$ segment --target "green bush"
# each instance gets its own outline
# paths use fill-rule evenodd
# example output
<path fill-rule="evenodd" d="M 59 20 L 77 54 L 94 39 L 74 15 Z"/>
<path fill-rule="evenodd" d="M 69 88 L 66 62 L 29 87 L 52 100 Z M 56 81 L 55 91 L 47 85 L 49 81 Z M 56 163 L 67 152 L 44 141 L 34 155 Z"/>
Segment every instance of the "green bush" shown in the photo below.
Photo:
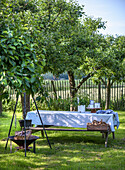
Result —
<path fill-rule="evenodd" d="M 120 110 L 125 111 L 125 99 L 123 97 L 123 99 L 116 101 L 111 101 L 110 104 L 110 108 L 113 110 Z"/>
<path fill-rule="evenodd" d="M 58 99 L 53 98 L 49 96 L 45 98 L 47 99 L 46 100 L 40 97 L 36 100 L 37 105 L 39 110 L 62 110 L 69 111 L 70 109 L 71 103 L 71 99 L 70 97 L 66 99 L 61 98 L 61 96 L 60 95 Z M 78 107 L 77 97 L 79 97 L 79 105 L 86 105 L 86 108 L 88 105 L 90 100 L 88 95 L 87 94 L 81 95 L 79 94 L 73 99 L 72 104 L 75 108 L 76 111 Z M 111 101 L 110 104 L 110 109 L 115 110 L 119 109 L 124 111 L 125 109 L 125 97 L 117 101 Z M 16 103 L 17 102 L 13 99 L 12 99 L 8 102 L 7 100 L 4 101 L 3 106 L 3 111 L 13 111 Z M 18 101 L 18 102 L 17 106 L 16 111 L 22 112 L 22 106 L 21 101 Z M 30 110 L 36 110 L 36 107 L 32 99 L 31 98 L 30 105 Z M 105 100 L 104 102 L 102 99 L 101 104 L 102 109 L 105 109 Z"/>
<path fill-rule="evenodd" d="M 43 98 L 38 97 L 36 101 L 37 105 L 40 110 L 62 110 L 69 111 L 70 109 L 71 104 L 74 106 L 75 110 L 77 110 L 78 106 L 77 96 L 78 98 L 79 96 L 79 101 L 81 102 L 78 104 L 84 105 L 86 105 L 86 107 L 89 103 L 89 99 L 88 95 L 85 94 L 84 97 L 80 95 L 77 95 L 72 101 L 71 103 L 71 100 L 71 98 L 69 97 L 65 99 L 61 98 L 61 96 L 58 97 L 60 98 L 55 99 L 57 98 L 53 98 L 49 96 L 46 97 L 44 101 Z M 32 110 L 36 109 L 34 104 L 32 100 L 31 105 Z"/>
<path fill-rule="evenodd" d="M 70 101 L 69 97 L 68 99 L 62 99 L 60 96 L 58 99 L 50 98 L 52 97 L 47 97 L 46 100 L 42 101 L 42 99 L 36 100 L 37 105 L 39 110 L 58 110 L 56 111 L 61 110 L 70 110 Z M 36 110 L 36 108 L 34 103 L 31 99 L 31 110 Z"/>
<path fill-rule="evenodd" d="M 17 102 L 13 99 L 12 99 L 8 102 L 9 101 L 5 100 L 2 106 L 3 107 L 3 111 L 11 111 L 9 110 L 13 111 L 16 103 Z M 22 111 L 22 105 L 20 101 L 19 100 L 16 108 L 16 111 Z"/>

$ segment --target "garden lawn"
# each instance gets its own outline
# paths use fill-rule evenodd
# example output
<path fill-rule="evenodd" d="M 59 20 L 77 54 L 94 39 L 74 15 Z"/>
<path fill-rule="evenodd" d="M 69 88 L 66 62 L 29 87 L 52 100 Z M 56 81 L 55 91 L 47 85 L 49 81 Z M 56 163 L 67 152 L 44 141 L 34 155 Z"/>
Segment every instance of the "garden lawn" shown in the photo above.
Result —
<path fill-rule="evenodd" d="M 6 139 L 8 134 L 12 116 L 13 112 L 4 112 L 0 119 L 0 170 L 23 170 L 21 169 L 38 170 L 48 169 L 57 170 L 55 169 L 62 170 L 80 170 L 84 169 L 91 170 L 95 169 L 98 170 L 125 170 L 125 111 L 117 111 L 119 115 L 120 123 L 119 129 L 115 131 L 115 140 L 112 139 L 112 134 L 109 135 L 108 143 L 108 147 L 105 149 L 104 143 L 105 139 L 103 139 L 101 133 L 97 132 L 59 132 L 54 131 L 50 132 L 47 131 L 48 136 L 53 149 L 50 149 L 48 144 L 46 138 L 42 138 L 41 133 L 36 131 L 35 135 L 40 137 L 36 142 L 36 153 L 31 152 L 27 152 L 27 157 L 25 157 L 25 152 L 21 151 L 15 152 L 17 145 L 13 142 L 13 149 L 11 154 L 9 146 L 10 142 L 8 144 L 7 150 L 5 150 Z M 12 128 L 11 135 L 14 135 L 15 131 L 21 131 L 19 124 L 17 120 L 17 125 L 16 130 L 14 122 Z M 18 120 L 21 118 L 21 113 L 16 113 Z"/>

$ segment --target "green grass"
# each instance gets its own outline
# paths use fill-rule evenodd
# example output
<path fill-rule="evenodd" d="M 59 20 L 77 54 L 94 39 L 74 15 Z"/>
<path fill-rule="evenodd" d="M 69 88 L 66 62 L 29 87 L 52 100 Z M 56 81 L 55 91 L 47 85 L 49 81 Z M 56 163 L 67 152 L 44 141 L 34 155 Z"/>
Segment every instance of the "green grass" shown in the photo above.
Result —
<path fill-rule="evenodd" d="M 109 135 L 108 146 L 106 149 L 104 145 L 104 140 L 99 132 L 55 132 L 57 131 L 51 132 L 47 132 L 50 142 L 52 146 L 52 149 L 50 149 L 48 144 L 46 138 L 42 138 L 40 131 L 34 134 L 40 137 L 36 142 L 36 155 L 32 152 L 27 152 L 27 157 L 25 157 L 24 151 L 15 152 L 16 150 L 15 148 L 17 145 L 13 143 L 13 149 L 11 154 L 9 147 L 10 141 L 8 144 L 7 150 L 5 150 L 6 139 L 8 134 L 9 129 L 12 116 L 12 112 L 3 113 L 3 116 L 0 117 L 0 170 L 20 170 L 24 169 L 35 170 L 49 169 L 56 170 L 81 170 L 85 169 L 90 170 L 96 169 L 97 170 L 125 170 L 125 112 L 121 111 L 118 111 L 121 124 L 118 130 L 116 128 L 115 137 L 114 141 L 112 138 L 112 134 Z M 14 135 L 15 131 L 20 131 L 19 123 L 17 121 L 17 127 L 15 130 L 14 123 L 12 128 L 11 135 Z M 17 119 L 21 119 L 21 113 L 17 114 Z"/>

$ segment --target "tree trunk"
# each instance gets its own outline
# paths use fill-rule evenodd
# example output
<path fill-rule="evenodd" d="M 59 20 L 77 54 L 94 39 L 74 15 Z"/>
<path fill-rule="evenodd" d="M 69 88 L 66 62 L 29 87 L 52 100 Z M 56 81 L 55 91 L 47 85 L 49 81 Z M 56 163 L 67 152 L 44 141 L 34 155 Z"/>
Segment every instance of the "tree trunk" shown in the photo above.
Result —
<path fill-rule="evenodd" d="M 110 101 L 110 92 L 111 86 L 110 79 L 107 80 L 106 94 L 106 101 L 105 108 L 106 110 L 109 109 Z"/>
<path fill-rule="evenodd" d="M 76 93 L 75 84 L 74 73 L 72 71 L 68 71 L 68 75 L 70 87 L 70 94 L 71 100 L 70 111 L 74 111 L 75 109 L 75 107 L 73 105 L 73 98 L 74 98 Z"/>
<path fill-rule="evenodd" d="M 54 94 L 56 101 L 57 99 L 57 94 L 56 89 L 54 83 L 53 79 L 52 81 L 51 79 L 51 83 L 53 87 Z"/>
<path fill-rule="evenodd" d="M 70 85 L 70 89 L 71 103 L 70 111 L 72 111 L 78 109 L 74 107 L 72 101 L 73 103 L 73 99 L 80 88 L 84 82 L 88 80 L 90 77 L 94 75 L 94 72 L 90 73 L 81 80 L 77 87 L 75 87 L 75 82 L 74 73 L 72 71 L 68 71 L 68 76 Z"/>
<path fill-rule="evenodd" d="M 30 94 L 26 94 L 26 113 L 30 111 Z M 21 95 L 21 99 L 22 107 L 23 119 L 24 117 L 24 95 Z"/>
<path fill-rule="evenodd" d="M 99 82 L 98 87 L 98 103 L 101 103 L 101 82 Z"/>
<path fill-rule="evenodd" d="M 2 100 L 3 88 L 4 87 L 0 86 L 0 115 L 2 115 Z"/>
<path fill-rule="evenodd" d="M 26 94 L 26 113 L 30 111 L 30 94 Z"/>
<path fill-rule="evenodd" d="M 0 100 L 0 115 L 2 115 L 2 100 Z M 1 93 L 0 95 L 1 97 Z"/>

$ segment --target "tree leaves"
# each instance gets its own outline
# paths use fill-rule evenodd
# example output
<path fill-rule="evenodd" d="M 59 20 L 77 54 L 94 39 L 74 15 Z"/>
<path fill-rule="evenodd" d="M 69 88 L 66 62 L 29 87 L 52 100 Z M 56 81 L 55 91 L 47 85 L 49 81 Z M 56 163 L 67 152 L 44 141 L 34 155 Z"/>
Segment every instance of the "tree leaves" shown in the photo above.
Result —
<path fill-rule="evenodd" d="M 4 77 L 1 77 L 2 79 L 1 83 L 7 84 L 16 89 L 18 91 L 22 93 L 23 89 L 30 91 L 35 90 L 33 91 L 38 91 L 41 84 L 41 79 L 39 79 L 41 72 L 40 72 L 42 65 L 42 60 L 41 61 L 41 65 L 37 64 L 39 63 L 39 57 L 37 57 L 36 53 L 37 53 L 34 47 L 34 39 L 31 35 L 30 29 L 29 29 L 26 16 L 28 15 L 25 11 L 21 12 L 19 12 L 19 8 L 17 13 L 13 13 L 13 9 L 17 11 L 17 7 L 21 6 L 20 5 L 19 3 L 12 5 L 13 2 L 9 1 L 8 7 L 6 11 L 5 12 L 6 7 L 6 3 L 2 5 L 3 13 L 4 17 L 0 19 L 0 23 L 4 23 L 2 28 L 1 26 L 0 31 L 0 61 L 1 59 L 0 65 L 1 71 L 5 73 Z M 43 65 L 45 65 L 45 61 L 44 60 Z M 41 57 L 42 58 L 42 54 Z"/>

